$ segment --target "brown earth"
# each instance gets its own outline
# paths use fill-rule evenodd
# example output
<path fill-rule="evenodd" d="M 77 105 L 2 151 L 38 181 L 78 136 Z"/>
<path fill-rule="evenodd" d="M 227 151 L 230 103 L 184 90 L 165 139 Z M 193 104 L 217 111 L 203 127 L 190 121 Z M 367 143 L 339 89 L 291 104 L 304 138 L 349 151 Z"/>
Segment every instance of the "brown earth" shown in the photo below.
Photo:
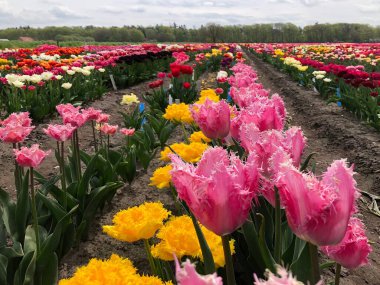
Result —
<path fill-rule="evenodd" d="M 380 196 L 380 133 L 357 119 L 349 112 L 334 104 L 328 104 L 315 92 L 299 86 L 288 76 L 282 73 L 269 64 L 251 55 L 249 62 L 258 73 L 260 82 L 274 93 L 278 93 L 284 99 L 291 125 L 300 126 L 308 140 L 308 145 L 305 157 L 309 154 L 315 152 L 316 169 L 319 174 L 326 170 L 333 160 L 345 158 L 351 163 L 355 164 L 356 178 L 359 189 Z M 343 285 L 360 285 L 365 284 L 380 285 L 380 217 L 375 215 L 369 210 L 368 206 L 371 201 L 364 193 L 359 201 L 360 218 L 366 223 L 368 237 L 372 245 L 373 250 L 369 257 L 370 265 L 354 270 L 343 269 L 341 283 Z M 331 280 L 333 276 L 333 268 L 331 271 L 325 270 L 324 274 Z"/>

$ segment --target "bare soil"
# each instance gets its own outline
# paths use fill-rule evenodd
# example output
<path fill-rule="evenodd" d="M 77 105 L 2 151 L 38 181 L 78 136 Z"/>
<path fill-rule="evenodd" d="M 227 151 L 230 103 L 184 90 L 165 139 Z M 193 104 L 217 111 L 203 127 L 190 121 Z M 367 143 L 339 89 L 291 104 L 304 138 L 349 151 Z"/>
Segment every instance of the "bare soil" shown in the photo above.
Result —
<path fill-rule="evenodd" d="M 328 104 L 315 92 L 298 85 L 288 76 L 282 73 L 269 64 L 251 55 L 249 62 L 258 73 L 260 82 L 274 93 L 280 94 L 285 102 L 290 124 L 296 126 L 301 126 L 308 140 L 307 150 L 304 157 L 311 153 L 315 152 L 316 169 L 319 174 L 326 170 L 333 160 L 344 158 L 355 165 L 356 177 L 359 189 L 373 194 L 380 195 L 380 133 L 357 119 L 349 112 L 334 104 Z M 367 226 L 367 234 L 372 245 L 373 251 L 369 257 L 370 265 L 351 271 L 343 269 L 341 283 L 343 285 L 360 285 L 365 284 L 380 285 L 380 217 L 369 211 L 368 206 L 371 201 L 363 194 L 359 203 L 360 217 Z M 324 274 L 332 279 L 334 271 L 325 270 Z"/>

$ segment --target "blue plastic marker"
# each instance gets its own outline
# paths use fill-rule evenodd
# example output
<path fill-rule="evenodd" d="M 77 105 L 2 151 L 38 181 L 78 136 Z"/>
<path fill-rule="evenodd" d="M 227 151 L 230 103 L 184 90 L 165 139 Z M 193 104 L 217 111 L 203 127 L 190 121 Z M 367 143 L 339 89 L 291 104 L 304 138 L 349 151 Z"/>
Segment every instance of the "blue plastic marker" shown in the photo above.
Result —
<path fill-rule="evenodd" d="M 341 94 L 340 87 L 337 87 L 336 90 L 336 96 L 339 98 L 341 98 Z M 337 104 L 338 107 L 342 107 L 342 105 L 341 101 L 338 101 Z"/>
<path fill-rule="evenodd" d="M 230 95 L 230 87 L 228 90 L 227 98 L 227 102 L 232 102 L 232 97 Z"/>
<path fill-rule="evenodd" d="M 142 113 L 144 112 L 145 108 L 145 104 L 144 103 L 140 103 L 139 106 L 139 112 Z"/>

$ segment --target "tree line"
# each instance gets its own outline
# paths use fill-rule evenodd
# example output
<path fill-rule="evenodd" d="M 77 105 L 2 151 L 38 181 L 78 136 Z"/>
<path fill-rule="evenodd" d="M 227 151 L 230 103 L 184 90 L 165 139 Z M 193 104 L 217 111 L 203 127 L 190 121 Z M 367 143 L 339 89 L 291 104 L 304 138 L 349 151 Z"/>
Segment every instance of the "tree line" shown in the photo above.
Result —
<path fill-rule="evenodd" d="M 86 26 L 66 27 L 68 26 L 60 27 L 53 26 L 41 28 L 24 27 L 10 28 L 0 30 L 0 39 L 18 40 L 21 37 L 29 37 L 39 41 L 45 41 L 49 40 L 58 41 L 110 42 L 380 42 L 380 26 L 373 26 L 365 24 L 338 23 L 336 24 L 317 24 L 300 27 L 290 23 L 261 24 L 245 25 L 222 26 L 214 23 L 210 23 L 197 28 L 188 28 L 184 26 L 174 24 L 170 26 L 159 25 L 146 27 L 140 26 L 106 27 Z"/>

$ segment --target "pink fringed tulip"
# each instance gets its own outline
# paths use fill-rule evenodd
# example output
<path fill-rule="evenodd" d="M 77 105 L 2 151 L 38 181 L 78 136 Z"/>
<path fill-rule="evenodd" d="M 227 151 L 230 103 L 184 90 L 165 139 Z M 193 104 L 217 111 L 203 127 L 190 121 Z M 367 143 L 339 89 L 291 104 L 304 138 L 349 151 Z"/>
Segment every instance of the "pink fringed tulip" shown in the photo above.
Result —
<path fill-rule="evenodd" d="M 212 139 L 221 139 L 225 137 L 229 134 L 230 126 L 230 110 L 229 106 L 227 102 L 223 100 L 219 102 L 213 102 L 207 98 L 205 103 L 201 105 L 194 105 L 191 109 L 192 115 L 194 119 L 199 126 L 203 133 L 208 137 Z"/>
<path fill-rule="evenodd" d="M 1 125 L 5 126 L 12 125 L 19 125 L 25 127 L 31 127 L 32 120 L 30 119 L 29 114 L 30 116 L 29 112 L 21 112 L 19 113 L 12 113 L 8 118 L 1 122 Z"/>
<path fill-rule="evenodd" d="M 208 275 L 203 276 L 197 273 L 195 267 L 195 265 L 190 262 L 187 258 L 186 262 L 182 263 L 183 268 L 181 266 L 176 256 L 175 255 L 176 275 L 177 285 L 223 285 L 222 277 L 218 277 L 216 273 Z"/>
<path fill-rule="evenodd" d="M 35 127 L 25 127 L 21 125 L 16 125 L 10 124 L 0 128 L 0 140 L 1 140 L 6 143 L 19 143 L 24 141 L 27 136 L 29 136 L 29 135 L 34 128 Z"/>
<path fill-rule="evenodd" d="M 269 271 L 268 270 L 266 274 L 267 276 L 267 281 L 260 279 L 254 273 L 254 278 L 255 280 L 254 285 L 301 285 L 305 284 L 301 282 L 296 279 L 296 277 L 293 277 L 291 272 L 287 272 L 286 269 L 285 269 L 278 265 L 277 270 L 277 274 L 273 274 L 273 273 Z M 322 285 L 323 283 L 324 282 L 320 281 L 315 285 Z"/>
<path fill-rule="evenodd" d="M 107 123 L 109 120 L 110 115 L 106 114 L 103 114 L 103 113 L 99 115 L 96 121 L 98 123 Z"/>
<path fill-rule="evenodd" d="M 133 128 L 129 129 L 125 128 L 121 128 L 123 129 L 120 129 L 120 133 L 121 133 L 126 136 L 131 136 L 135 133 L 135 129 Z"/>
<path fill-rule="evenodd" d="M 218 235 L 225 235 L 231 233 L 241 226 L 246 220 L 250 209 L 252 201 L 258 190 L 258 167 L 255 155 L 251 154 L 248 158 L 245 164 L 237 157 L 233 154 L 229 155 L 227 151 L 219 147 L 207 149 L 197 167 L 191 164 L 184 163 L 180 158 L 174 155 L 171 156 L 173 169 L 171 172 L 173 184 L 175 185 L 180 199 L 184 200 L 197 219 L 206 227 Z"/>
<path fill-rule="evenodd" d="M 74 127 L 70 124 L 65 124 L 67 125 L 48 125 L 48 128 L 43 130 L 47 135 L 56 140 L 59 141 L 63 142 L 71 138 L 73 134 L 73 133 L 76 129 L 76 127 Z"/>
<path fill-rule="evenodd" d="M 299 237 L 316 245 L 334 245 L 340 243 L 346 233 L 348 222 L 350 217 L 355 211 L 355 200 L 359 195 L 356 186 L 356 182 L 353 177 L 353 166 L 348 168 L 345 160 L 334 161 L 324 174 L 320 181 L 314 175 L 301 173 L 295 168 L 290 160 L 286 163 L 282 163 L 277 166 L 277 186 L 279 190 L 282 203 L 285 207 L 288 223 L 293 232 Z"/>
<path fill-rule="evenodd" d="M 35 144 L 31 146 L 33 147 L 28 148 L 23 146 L 20 150 L 16 149 L 13 150 L 16 157 L 16 160 L 19 165 L 23 167 L 28 167 L 37 168 L 42 162 L 45 158 L 46 156 L 50 154 L 50 150 L 45 152 L 40 149 L 38 144 Z"/>
<path fill-rule="evenodd" d="M 343 239 L 339 244 L 331 246 L 325 246 L 321 247 L 322 252 L 324 252 L 327 256 L 343 266 L 349 269 L 354 269 L 364 265 L 368 264 L 368 255 L 372 250 L 368 242 L 368 238 L 365 234 L 364 225 L 360 219 L 356 218 L 351 218 L 349 222 L 347 230 L 345 235 Z"/>
<path fill-rule="evenodd" d="M 109 135 L 114 135 L 116 132 L 118 128 L 118 125 L 110 125 L 107 123 L 103 124 L 102 124 L 99 129 L 102 133 Z"/>
<path fill-rule="evenodd" d="M 102 113 L 102 111 L 100 110 L 95 109 L 91 107 L 87 109 L 85 109 L 81 112 L 86 115 L 88 121 L 96 121 Z"/>
<path fill-rule="evenodd" d="M 56 107 L 56 108 L 58 112 L 61 116 L 64 124 L 70 124 L 73 126 L 78 128 L 82 126 L 86 123 L 88 119 L 88 115 L 87 114 L 80 111 L 80 107 L 75 107 L 71 104 L 61 104 Z"/>

